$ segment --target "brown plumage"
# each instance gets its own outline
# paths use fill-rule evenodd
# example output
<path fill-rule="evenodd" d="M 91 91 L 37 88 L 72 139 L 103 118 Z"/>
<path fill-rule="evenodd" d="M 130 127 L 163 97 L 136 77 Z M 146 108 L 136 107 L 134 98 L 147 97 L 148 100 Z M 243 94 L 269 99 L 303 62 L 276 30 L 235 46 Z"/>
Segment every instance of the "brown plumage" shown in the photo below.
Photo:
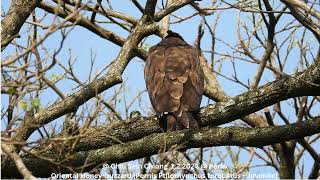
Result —
<path fill-rule="evenodd" d="M 200 66 L 199 55 L 198 50 L 186 43 L 180 35 L 171 31 L 168 31 L 168 35 L 159 43 L 151 48 L 150 48 L 144 71 L 146 85 L 153 108 L 158 115 L 162 115 L 162 121 L 166 121 L 159 124 L 166 130 L 166 129 L 170 131 L 188 128 L 198 129 L 198 124 L 191 112 L 197 111 L 200 107 L 200 103 L 202 98 L 204 86 L 204 81 L 203 72 Z"/>

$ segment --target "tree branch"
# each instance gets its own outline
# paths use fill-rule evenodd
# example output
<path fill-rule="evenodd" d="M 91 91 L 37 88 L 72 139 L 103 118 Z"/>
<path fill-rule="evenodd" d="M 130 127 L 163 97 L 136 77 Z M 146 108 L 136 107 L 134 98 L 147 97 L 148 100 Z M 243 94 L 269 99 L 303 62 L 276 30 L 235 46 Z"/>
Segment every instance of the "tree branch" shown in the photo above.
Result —
<path fill-rule="evenodd" d="M 22 175 L 24 179 L 30 179 L 34 180 L 36 179 L 26 167 L 23 162 L 21 158 L 19 156 L 10 145 L 6 144 L 2 142 L 1 143 L 1 147 L 5 154 L 10 157 L 10 158 L 15 164 L 16 168 L 21 175 Z"/>
<path fill-rule="evenodd" d="M 96 24 L 90 23 L 92 22 L 88 19 L 84 18 L 82 15 L 78 14 L 69 20 L 71 22 L 75 23 L 80 26 L 85 28 L 103 38 L 119 46 L 123 46 L 124 42 L 125 44 L 125 39 L 112 32 L 107 30 Z M 60 17 L 63 18 L 67 17 L 70 14 L 58 7 L 55 7 L 47 3 L 43 2 L 42 2 L 37 6 L 40 8 L 50 13 L 55 14 Z M 139 48 L 136 49 L 137 53 L 137 57 L 144 59 L 146 58 L 146 53 L 143 49 Z"/>
<path fill-rule="evenodd" d="M 26 1 L 22 0 L 12 0 L 10 8 L 7 14 L 3 19 L 1 22 L 2 29 L 1 30 L 1 40 L 2 38 L 1 47 L 1 51 L 5 49 L 6 47 L 14 38 L 19 37 L 19 32 L 22 26 L 26 20 L 41 1 L 42 0 L 30 0 Z"/>
<path fill-rule="evenodd" d="M 294 0 L 281 0 L 283 3 L 287 5 L 287 6 L 290 10 L 292 15 L 304 26 L 312 32 L 320 44 L 320 30 L 314 22 L 308 17 L 308 13 L 311 12 L 312 12 L 310 8 L 309 11 L 306 11 L 307 14 L 300 13 L 297 9 L 297 7 L 301 7 L 302 6 L 298 4 L 304 4 L 302 3 L 296 4 L 296 1 Z M 319 12 L 318 14 L 317 12 L 316 17 L 318 17 Z M 305 10 L 308 10 L 306 9 L 302 8 Z"/>
<path fill-rule="evenodd" d="M 239 95 L 227 101 L 218 103 L 201 108 L 200 112 L 196 115 L 200 127 L 212 126 L 216 126 L 230 122 L 240 118 L 244 116 L 255 112 L 273 104 L 293 97 L 312 95 L 319 95 L 320 89 L 320 64 L 315 64 L 297 76 L 289 77 L 283 77 L 283 78 L 267 84 L 256 89 Z M 140 139 L 151 134 L 161 132 L 158 119 L 154 117 L 141 118 L 142 119 L 133 119 L 120 122 L 110 125 L 96 127 L 88 129 L 84 132 L 84 136 L 75 147 L 74 151 L 90 150 L 93 149 L 104 148 L 112 145 L 135 140 Z"/>
<path fill-rule="evenodd" d="M 89 165 L 82 170 L 87 171 L 99 164 L 108 163 L 108 164 L 125 162 L 159 153 L 160 152 L 170 150 L 178 145 L 182 145 L 189 149 L 190 148 L 194 148 L 214 146 L 223 146 L 228 145 L 243 146 L 260 147 L 294 139 L 297 139 L 312 135 L 320 132 L 320 117 L 318 116 L 311 120 L 305 121 L 283 126 L 276 127 L 252 128 L 236 127 L 201 129 L 198 131 L 186 130 L 164 133 L 156 133 L 135 141 L 131 141 L 127 143 L 115 145 L 107 148 L 97 150 L 75 153 L 66 161 L 59 168 L 59 173 L 67 173 L 71 171 L 65 166 L 79 167 L 85 164 Z M 48 160 L 53 161 L 60 161 L 63 156 L 52 153 L 45 153 L 47 160 L 38 157 L 42 156 L 39 153 L 37 156 L 29 154 L 25 155 L 22 157 L 26 165 L 36 176 L 43 177 L 48 177 L 53 172 L 52 168 L 57 169 L 58 165 L 51 164 Z M 8 162 L 2 165 L 2 177 L 18 177 L 14 164 L 12 162 Z"/>
<path fill-rule="evenodd" d="M 280 101 L 299 96 L 318 95 L 320 94 L 320 64 L 316 64 L 296 77 L 283 77 L 282 79 L 271 82 L 254 90 L 239 95 L 225 102 L 221 102 L 201 108 L 200 112 L 197 115 L 197 119 L 200 127 L 212 126 L 216 126 L 230 122 L 240 118 L 243 116 L 248 115 Z M 156 132 L 161 132 L 157 118 L 153 117 L 149 117 L 139 121 L 134 120 L 123 122 L 109 126 L 95 128 L 88 130 L 86 137 L 82 139 L 76 147 L 77 150 L 85 150 L 106 147 L 120 142 L 125 142 L 139 139 Z"/>
<path fill-rule="evenodd" d="M 264 53 L 262 58 L 259 63 L 259 66 L 252 81 L 251 88 L 253 89 L 257 88 L 258 85 L 260 81 L 265 68 L 268 61 L 270 61 L 271 56 L 275 45 L 273 41 L 274 41 L 275 32 L 275 28 L 277 23 L 277 21 L 273 13 L 268 13 L 269 18 L 269 22 L 267 22 L 265 21 L 268 32 L 268 36 L 266 45 L 266 49 Z M 264 0 L 264 2 L 265 6 L 268 11 L 273 11 L 273 10 L 270 5 L 268 0 Z M 262 13 L 263 17 L 265 16 Z"/>
<path fill-rule="evenodd" d="M 308 6 L 309 5 L 304 2 L 305 1 L 293 0 L 283 0 L 283 2 L 289 3 L 293 5 L 297 6 L 302 9 L 307 13 L 308 13 L 318 19 L 320 19 L 320 12 L 318 12 L 315 8 Z"/>
<path fill-rule="evenodd" d="M 155 32 L 158 28 L 154 23 L 149 21 L 149 16 L 143 16 L 138 23 L 136 27 L 124 43 L 121 50 L 118 55 L 118 56 L 110 68 L 106 75 L 95 81 L 87 85 L 74 94 L 36 114 L 32 117 L 26 116 L 23 121 L 16 130 L 16 132 L 13 139 L 17 141 L 23 141 L 27 140 L 30 135 L 37 129 L 43 125 L 48 123 L 66 114 L 76 111 L 78 107 L 93 97 L 102 92 L 117 84 L 122 82 L 121 76 L 125 68 L 131 59 L 135 54 L 135 50 L 142 38 L 151 34 Z"/>
<path fill-rule="evenodd" d="M 169 14 L 186 5 L 196 0 L 182 0 L 180 1 L 174 1 L 174 3 L 173 3 L 166 8 L 160 11 L 154 15 L 154 18 L 156 22 L 161 20 L 163 18 Z"/>

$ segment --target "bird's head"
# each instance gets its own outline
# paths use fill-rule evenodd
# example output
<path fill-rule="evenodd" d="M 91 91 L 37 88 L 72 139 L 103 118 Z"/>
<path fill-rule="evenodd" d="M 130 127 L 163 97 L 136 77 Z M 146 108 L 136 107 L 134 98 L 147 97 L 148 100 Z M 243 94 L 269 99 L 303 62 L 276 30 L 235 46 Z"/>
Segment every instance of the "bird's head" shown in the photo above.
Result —
<path fill-rule="evenodd" d="M 174 37 L 178 38 L 182 40 L 184 40 L 181 35 L 177 33 L 170 30 L 167 31 L 167 36 L 164 38 Z"/>

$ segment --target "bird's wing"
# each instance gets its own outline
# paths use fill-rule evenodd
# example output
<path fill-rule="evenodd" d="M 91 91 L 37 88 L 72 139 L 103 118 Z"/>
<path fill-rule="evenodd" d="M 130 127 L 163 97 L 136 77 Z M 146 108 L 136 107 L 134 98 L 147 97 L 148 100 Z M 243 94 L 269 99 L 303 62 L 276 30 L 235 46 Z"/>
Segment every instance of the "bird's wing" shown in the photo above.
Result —
<path fill-rule="evenodd" d="M 158 110 L 155 105 L 155 98 L 159 92 L 163 84 L 163 80 L 165 76 L 164 67 L 165 62 L 164 55 L 165 51 L 165 47 L 156 45 L 151 48 L 150 48 L 146 62 L 144 70 L 144 74 L 146 85 L 147 90 L 150 98 L 151 103 L 154 109 L 158 114 L 162 111 L 158 111 Z"/>
<path fill-rule="evenodd" d="M 199 109 L 204 89 L 204 76 L 200 63 L 198 50 L 191 46 L 187 47 L 189 48 L 185 48 L 188 57 L 188 61 L 190 64 L 190 71 L 188 74 L 188 80 L 185 82 L 183 95 L 181 101 L 182 107 L 183 105 L 183 110 L 188 111 L 195 111 Z"/>
<path fill-rule="evenodd" d="M 156 112 L 160 113 L 163 112 L 175 112 L 179 117 L 183 111 L 191 111 L 196 110 L 199 108 L 203 90 L 203 73 L 201 69 L 197 51 L 196 49 L 189 45 L 185 44 L 186 45 L 172 46 L 155 46 L 150 49 L 145 68 L 145 77 L 147 89 L 150 97 L 151 102 Z"/>

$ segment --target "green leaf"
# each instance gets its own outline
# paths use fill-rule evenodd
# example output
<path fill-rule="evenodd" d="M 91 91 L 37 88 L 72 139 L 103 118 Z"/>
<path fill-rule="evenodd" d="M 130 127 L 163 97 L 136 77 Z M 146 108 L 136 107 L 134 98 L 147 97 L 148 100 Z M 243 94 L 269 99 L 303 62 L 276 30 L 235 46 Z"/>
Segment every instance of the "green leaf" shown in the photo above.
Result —
<path fill-rule="evenodd" d="M 31 102 L 31 107 L 34 108 L 38 109 L 40 106 L 40 102 L 39 98 L 35 97 L 37 98 L 34 98 Z"/>
<path fill-rule="evenodd" d="M 40 106 L 38 110 L 39 113 L 42 113 L 44 111 L 43 107 Z"/>
<path fill-rule="evenodd" d="M 16 92 L 17 92 L 15 88 L 10 87 L 8 91 L 9 94 L 16 94 Z"/>
<path fill-rule="evenodd" d="M 51 81 L 55 81 L 59 79 L 59 75 L 58 75 L 54 73 L 52 73 L 49 78 Z"/>
<path fill-rule="evenodd" d="M 299 73 L 297 66 L 294 70 L 294 75 L 292 76 L 297 77 L 298 75 L 298 71 Z"/>
<path fill-rule="evenodd" d="M 23 100 L 22 99 L 19 103 L 19 107 L 21 108 L 25 111 L 26 111 L 28 106 L 26 102 Z"/>
<path fill-rule="evenodd" d="M 142 48 L 147 51 L 153 46 L 146 44 L 142 44 L 141 47 Z"/>

